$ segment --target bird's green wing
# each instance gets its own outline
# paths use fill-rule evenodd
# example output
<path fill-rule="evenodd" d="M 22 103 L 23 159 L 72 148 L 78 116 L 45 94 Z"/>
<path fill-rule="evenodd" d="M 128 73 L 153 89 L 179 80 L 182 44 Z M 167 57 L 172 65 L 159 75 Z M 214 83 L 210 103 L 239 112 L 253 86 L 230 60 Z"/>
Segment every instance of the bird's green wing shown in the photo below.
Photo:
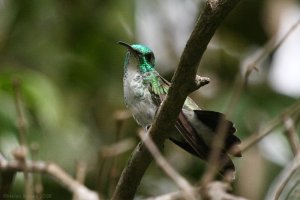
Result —
<path fill-rule="evenodd" d="M 155 71 L 154 70 L 152 77 L 153 75 L 153 77 L 150 82 L 150 90 L 153 94 L 158 96 L 160 100 L 158 103 L 159 106 L 162 101 L 163 101 L 167 94 L 170 86 L 170 82 L 165 79 L 161 76 Z M 196 103 L 188 96 L 185 101 L 184 106 L 183 104 L 183 109 L 188 110 L 195 110 L 200 109 Z"/>
<path fill-rule="evenodd" d="M 150 83 L 151 89 L 151 90 L 155 95 L 162 96 L 160 95 L 164 96 L 168 93 L 169 85 L 171 85 L 167 82 L 164 82 L 162 77 L 160 75 L 156 74 L 155 73 Z"/>
<path fill-rule="evenodd" d="M 154 71 L 147 72 L 143 74 L 143 80 L 144 84 L 148 84 L 149 86 L 149 90 L 155 103 L 159 106 L 164 99 L 168 92 L 169 87 L 170 83 L 164 79 L 159 75 L 157 71 L 154 70 Z"/>

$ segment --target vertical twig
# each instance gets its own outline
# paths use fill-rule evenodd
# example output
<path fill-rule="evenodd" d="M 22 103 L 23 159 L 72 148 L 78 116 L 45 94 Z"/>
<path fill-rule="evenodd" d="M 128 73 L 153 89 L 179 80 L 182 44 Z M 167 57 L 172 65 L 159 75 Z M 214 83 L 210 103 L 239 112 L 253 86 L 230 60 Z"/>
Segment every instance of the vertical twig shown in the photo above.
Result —
<path fill-rule="evenodd" d="M 5 198 L 6 195 L 8 195 L 13 183 L 14 178 L 16 173 L 15 171 L 0 171 L 0 199 Z M 4 156 L 0 153 L 0 169 L 2 165 L 3 166 L 7 165 L 8 162 Z"/>
<path fill-rule="evenodd" d="M 225 123 L 224 119 L 221 119 L 217 129 L 217 134 L 214 136 L 212 144 L 212 150 L 209 156 L 208 165 L 204 174 L 201 179 L 201 184 L 203 187 L 203 195 L 205 196 L 207 195 L 205 191 L 207 190 L 206 188 L 208 185 L 214 178 L 220 168 L 222 168 L 225 163 L 222 163 L 219 158 L 223 148 L 225 139 L 226 137 L 226 130 L 228 129 L 228 125 L 229 124 Z M 234 180 L 235 175 L 228 171 L 227 173 L 226 171 L 225 177 L 227 181 L 231 181 Z"/>
<path fill-rule="evenodd" d="M 75 177 L 78 182 L 82 184 L 84 184 L 86 175 L 86 167 L 87 167 L 85 163 L 82 161 L 78 161 L 76 165 L 76 175 Z"/>
<path fill-rule="evenodd" d="M 0 153 L 0 163 L 1 165 L 5 165 L 7 162 L 6 158 Z"/>
<path fill-rule="evenodd" d="M 83 161 L 80 161 L 76 162 L 76 172 L 75 179 L 78 183 L 83 184 L 84 184 L 86 173 L 86 165 Z M 77 194 L 75 193 L 73 193 L 73 200 L 79 200 Z"/>
<path fill-rule="evenodd" d="M 293 119 L 289 116 L 285 115 L 283 118 L 284 126 L 286 130 L 286 134 L 289 140 L 293 153 L 295 156 L 300 153 L 300 145 L 299 138 L 296 132 L 296 128 L 295 128 Z"/>
<path fill-rule="evenodd" d="M 18 79 L 14 79 L 13 82 L 14 94 L 15 100 L 15 104 L 17 115 L 19 133 L 19 137 L 20 147 L 14 153 L 15 158 L 22 162 L 23 163 L 25 167 L 24 174 L 24 181 L 25 199 L 28 200 L 32 200 L 33 198 L 32 183 L 31 175 L 27 172 L 26 167 L 26 162 L 28 151 L 28 149 L 26 141 L 26 134 L 25 119 L 22 111 L 22 107 L 20 89 L 20 80 Z"/>
<path fill-rule="evenodd" d="M 43 196 L 43 189 L 42 178 L 41 174 L 33 174 L 33 188 L 35 200 L 42 200 Z M 32 143 L 30 146 L 31 153 L 32 157 L 32 160 L 38 160 L 39 158 L 39 147 L 38 143 Z"/>
<path fill-rule="evenodd" d="M 100 151 L 98 154 L 98 166 L 97 181 L 97 187 L 98 195 L 100 196 L 102 193 L 103 197 L 106 197 L 108 195 L 105 192 L 105 186 L 106 178 L 105 174 L 107 173 L 106 170 L 106 168 L 107 158 L 103 156 L 102 152 Z"/>
<path fill-rule="evenodd" d="M 130 112 L 125 110 L 118 110 L 113 115 L 115 122 L 115 143 L 109 146 L 104 147 L 100 150 L 98 159 L 99 161 L 98 177 L 97 180 L 99 188 L 98 187 L 99 194 L 101 193 L 107 196 L 107 193 L 110 194 L 116 185 L 117 178 L 119 175 L 118 159 L 118 155 L 127 151 L 133 147 L 134 142 L 130 139 L 119 141 L 121 137 L 122 129 L 125 121 L 132 116 Z"/>
<path fill-rule="evenodd" d="M 130 112 L 126 110 L 120 110 L 114 113 L 115 125 L 116 128 L 115 133 L 115 141 L 113 141 L 117 144 L 121 138 L 122 129 L 125 121 L 131 117 L 132 116 Z M 116 186 L 119 175 L 120 175 L 118 158 L 117 156 L 113 156 L 112 158 L 111 156 L 111 165 L 109 175 L 109 185 L 108 192 L 111 194 Z"/>
<path fill-rule="evenodd" d="M 19 142 L 21 146 L 27 146 L 26 141 L 26 134 L 25 119 L 22 110 L 20 88 L 20 80 L 18 79 L 14 79 L 12 85 L 13 83 L 14 95 L 15 104 L 17 115 L 17 121 L 19 133 Z"/>

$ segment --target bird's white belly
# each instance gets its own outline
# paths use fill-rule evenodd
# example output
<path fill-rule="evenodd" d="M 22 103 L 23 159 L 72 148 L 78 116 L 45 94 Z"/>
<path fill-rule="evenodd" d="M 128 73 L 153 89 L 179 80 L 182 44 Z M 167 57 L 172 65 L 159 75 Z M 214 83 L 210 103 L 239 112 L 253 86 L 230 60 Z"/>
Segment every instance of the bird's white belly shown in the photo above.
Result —
<path fill-rule="evenodd" d="M 144 127 L 151 125 L 154 119 L 157 108 L 157 107 L 152 100 L 151 95 L 148 89 L 148 87 L 143 84 L 143 81 L 141 76 L 140 75 L 136 75 L 131 81 L 129 80 L 124 81 L 124 91 L 125 101 L 126 105 L 131 112 L 135 120 L 136 120 L 138 124 Z"/>

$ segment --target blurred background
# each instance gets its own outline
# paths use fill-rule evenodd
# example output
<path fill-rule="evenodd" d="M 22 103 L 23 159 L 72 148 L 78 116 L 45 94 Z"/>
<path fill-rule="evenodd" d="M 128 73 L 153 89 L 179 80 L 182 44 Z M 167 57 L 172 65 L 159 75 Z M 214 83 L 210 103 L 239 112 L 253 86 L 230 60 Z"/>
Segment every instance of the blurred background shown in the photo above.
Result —
<path fill-rule="evenodd" d="M 13 80 L 20 80 L 20 89 L 23 110 L 26 122 L 26 134 L 27 142 L 32 151 L 31 158 L 55 162 L 71 174 L 75 175 L 76 163 L 84 163 L 86 167 L 86 185 L 106 198 L 110 196 L 131 152 L 139 140 L 136 133 L 138 126 L 126 111 L 123 100 L 123 64 L 126 50 L 115 43 L 120 40 L 130 43 L 143 43 L 153 49 L 156 57 L 156 68 L 166 79 L 171 80 L 186 42 L 193 28 L 196 19 L 203 8 L 204 1 L 198 0 L 131 1 L 83 0 L 29 0 L 0 0 L 0 150 L 7 158 L 12 159 L 11 151 L 18 146 L 17 115 L 14 100 Z M 300 18 L 300 2 L 295 0 L 243 0 L 225 20 L 211 41 L 200 65 L 198 74 L 212 78 L 210 84 L 191 94 L 192 98 L 204 109 L 225 112 L 232 97 L 237 77 L 244 74 L 246 68 L 262 50 L 263 46 L 274 36 L 278 41 Z M 300 97 L 300 28 L 297 28 L 275 53 L 271 53 L 250 77 L 247 89 L 243 91 L 229 118 L 234 121 L 238 131 L 237 135 L 244 139 L 256 132 Z M 276 131 L 246 152 L 241 159 L 233 159 L 237 167 L 237 178 L 234 188 L 234 193 L 251 199 L 263 199 L 275 178 L 292 157 L 291 149 L 287 140 L 282 133 L 284 129 L 280 126 Z M 165 147 L 165 156 L 176 169 L 193 184 L 198 182 L 205 169 L 205 164 L 167 141 Z M 158 195 L 179 189 L 153 162 L 142 181 L 136 198 Z M 48 176 L 42 176 L 43 194 L 51 194 L 53 199 L 70 199 L 72 195 Z M 12 189 L 12 194 L 23 194 L 23 175 L 18 173 Z"/>

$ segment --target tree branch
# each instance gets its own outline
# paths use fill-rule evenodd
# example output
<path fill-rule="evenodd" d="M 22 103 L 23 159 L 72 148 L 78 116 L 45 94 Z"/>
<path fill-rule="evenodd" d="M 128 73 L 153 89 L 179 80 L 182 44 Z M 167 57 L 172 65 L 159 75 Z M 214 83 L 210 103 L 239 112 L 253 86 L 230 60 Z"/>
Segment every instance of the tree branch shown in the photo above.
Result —
<path fill-rule="evenodd" d="M 172 79 L 172 83 L 166 98 L 159 110 L 157 117 L 150 130 L 149 133 L 158 148 L 162 149 L 163 143 L 168 136 L 169 130 L 173 127 L 187 96 L 193 91 L 199 88 L 199 84 L 195 84 L 196 74 L 199 63 L 206 49 L 208 44 L 217 28 L 228 14 L 241 0 L 208 0 L 202 14 L 198 19 L 195 27 L 187 43 L 180 60 L 179 65 Z M 143 143 L 142 141 L 136 148 L 123 171 L 115 191 L 112 198 L 114 200 L 128 200 L 133 199 L 141 179 L 152 160 L 152 156 L 151 155 Z"/>

